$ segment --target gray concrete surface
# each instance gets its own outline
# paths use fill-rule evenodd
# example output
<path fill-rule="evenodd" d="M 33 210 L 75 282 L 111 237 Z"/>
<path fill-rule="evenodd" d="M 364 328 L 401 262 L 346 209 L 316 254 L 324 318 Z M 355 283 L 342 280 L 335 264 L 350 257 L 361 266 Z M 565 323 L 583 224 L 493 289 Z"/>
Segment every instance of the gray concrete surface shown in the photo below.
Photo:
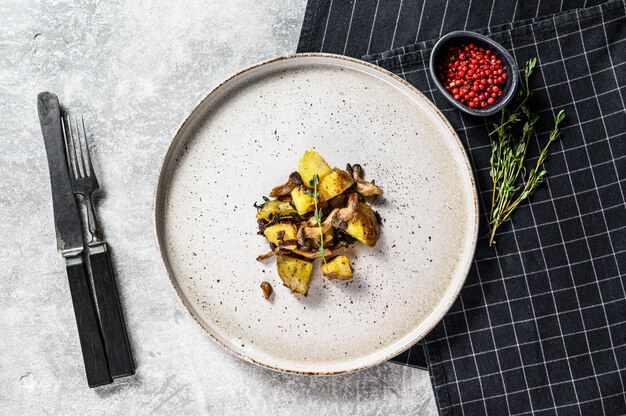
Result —
<path fill-rule="evenodd" d="M 241 361 L 212 342 L 189 317 L 175 295 L 157 257 L 152 228 L 152 197 L 158 167 L 175 129 L 203 95 L 223 77 L 254 62 L 295 50 L 306 1 L 234 0 L 131 1 L 3 0 L 0 4 L 0 296 L 0 415 L 46 414 L 216 414 L 235 415 L 436 414 L 434 399 L 426 372 L 388 363 L 359 373 L 331 378 L 316 378 L 275 373 Z M 98 205 L 100 218 L 111 246 L 138 370 L 136 376 L 91 391 L 86 384 L 62 258 L 56 253 L 47 167 L 36 109 L 36 94 L 43 90 L 55 91 L 68 106 L 84 114 L 93 138 L 95 165 L 104 192 Z"/>

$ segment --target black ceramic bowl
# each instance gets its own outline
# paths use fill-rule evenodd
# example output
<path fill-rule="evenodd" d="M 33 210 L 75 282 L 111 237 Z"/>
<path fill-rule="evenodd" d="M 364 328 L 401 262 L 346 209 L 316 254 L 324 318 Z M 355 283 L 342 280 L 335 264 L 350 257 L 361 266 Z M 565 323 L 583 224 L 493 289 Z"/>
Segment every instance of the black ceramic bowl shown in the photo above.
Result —
<path fill-rule="evenodd" d="M 444 36 L 435 44 L 430 57 L 430 71 L 431 77 L 439 90 L 446 98 L 449 102 L 462 111 L 469 114 L 479 116 L 489 116 L 497 113 L 513 99 L 519 84 L 519 76 L 517 64 L 513 58 L 503 46 L 496 42 L 480 34 L 468 31 L 455 31 L 449 33 Z M 476 45 L 489 48 L 506 66 L 507 74 L 507 81 L 504 88 L 502 96 L 493 104 L 483 109 L 473 109 L 457 101 L 444 87 L 437 75 L 436 68 L 437 65 L 447 52 L 451 45 L 474 43 Z"/>

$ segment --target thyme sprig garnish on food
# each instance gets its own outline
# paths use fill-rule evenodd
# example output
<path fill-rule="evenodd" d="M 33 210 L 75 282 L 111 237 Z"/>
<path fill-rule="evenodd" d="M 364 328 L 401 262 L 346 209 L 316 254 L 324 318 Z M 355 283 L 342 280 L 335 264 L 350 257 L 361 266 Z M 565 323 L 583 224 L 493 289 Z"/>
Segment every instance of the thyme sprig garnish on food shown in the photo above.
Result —
<path fill-rule="evenodd" d="M 322 214 L 319 208 L 319 176 L 315 174 L 313 178 L 309 183 L 312 189 L 313 187 L 313 193 L 309 188 L 307 191 L 307 195 L 314 200 L 314 207 L 315 209 L 313 214 L 319 228 L 320 234 L 319 251 L 323 261 L 325 265 L 326 263 L 324 243 L 324 235 L 321 218 Z"/>
<path fill-rule="evenodd" d="M 526 64 L 523 82 L 520 89 L 514 109 L 507 107 L 502 110 L 500 122 L 490 134 L 496 136 L 492 141 L 492 154 L 490 160 L 490 174 L 493 184 L 491 209 L 489 218 L 491 229 L 489 245 L 493 245 L 497 229 L 504 223 L 510 220 L 513 212 L 521 202 L 528 198 L 532 193 L 545 179 L 547 172 L 543 166 L 548 154 L 549 149 L 559 136 L 559 124 L 563 121 L 565 114 L 564 110 L 560 110 L 556 116 L 553 129 L 550 134 L 548 141 L 542 149 L 539 157 L 535 165 L 526 176 L 524 164 L 530 139 L 534 134 L 539 117 L 529 109 L 528 102 L 532 96 L 529 81 L 537 63 L 536 58 L 531 58 Z M 518 181 L 522 176 L 522 184 Z M 519 127 L 522 122 L 521 131 Z"/>

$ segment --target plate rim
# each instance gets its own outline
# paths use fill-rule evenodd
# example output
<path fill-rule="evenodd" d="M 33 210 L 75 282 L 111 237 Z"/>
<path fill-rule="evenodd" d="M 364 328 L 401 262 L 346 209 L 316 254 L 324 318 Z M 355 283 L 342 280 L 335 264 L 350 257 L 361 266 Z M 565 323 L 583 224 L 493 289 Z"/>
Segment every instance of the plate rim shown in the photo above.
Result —
<path fill-rule="evenodd" d="M 468 155 L 457 133 L 437 106 L 420 91 L 404 79 L 385 69 L 371 63 L 347 56 L 328 53 L 309 52 L 286 54 L 264 60 L 241 69 L 223 79 L 216 85 L 203 97 L 197 103 L 178 126 L 168 145 L 166 151 L 163 155 L 158 166 L 157 177 L 152 199 L 153 223 L 153 233 L 161 264 L 177 297 L 188 313 L 204 332 L 216 343 L 240 359 L 265 368 L 279 372 L 303 375 L 328 376 L 345 374 L 359 371 L 370 368 L 385 362 L 409 349 L 423 339 L 444 317 L 457 299 L 465 283 L 472 264 L 477 245 L 480 219 L 478 207 L 478 196 L 475 177 Z M 161 210 L 158 205 L 163 200 L 162 192 L 165 180 L 165 164 L 169 159 L 175 148 L 182 130 L 190 124 L 196 110 L 214 95 L 221 87 L 237 77 L 263 66 L 270 65 L 281 61 L 308 57 L 334 61 L 345 61 L 371 69 L 400 83 L 413 94 L 421 99 L 440 119 L 443 124 L 450 132 L 461 153 L 471 186 L 474 225 L 471 249 L 468 253 L 469 259 L 464 260 L 463 277 L 453 289 L 453 293 L 444 296 L 443 300 L 447 300 L 444 306 L 440 309 L 441 303 L 435 308 L 441 311 L 433 318 L 429 314 L 430 321 L 421 334 L 385 356 L 354 368 L 332 371 L 302 371 L 278 366 L 259 361 L 230 347 L 209 330 L 194 314 L 175 280 L 165 255 L 159 224 Z"/>

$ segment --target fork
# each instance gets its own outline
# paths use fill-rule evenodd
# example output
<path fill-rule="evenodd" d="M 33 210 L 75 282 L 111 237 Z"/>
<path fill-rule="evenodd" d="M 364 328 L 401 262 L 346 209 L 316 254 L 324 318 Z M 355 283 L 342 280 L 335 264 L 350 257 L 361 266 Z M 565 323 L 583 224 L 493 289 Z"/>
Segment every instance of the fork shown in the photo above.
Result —
<path fill-rule="evenodd" d="M 99 186 L 91 160 L 84 120 L 81 115 L 80 120 L 75 115 L 73 124 L 70 115 L 66 114 L 62 119 L 67 158 L 69 162 L 70 178 L 73 193 L 80 196 L 86 207 L 88 228 L 90 237 L 88 243 L 89 260 L 94 286 L 103 337 L 111 375 L 114 378 L 133 375 L 135 371 L 134 364 L 112 267 L 106 242 L 101 237 L 92 199 L 92 194 L 98 190 Z"/>

